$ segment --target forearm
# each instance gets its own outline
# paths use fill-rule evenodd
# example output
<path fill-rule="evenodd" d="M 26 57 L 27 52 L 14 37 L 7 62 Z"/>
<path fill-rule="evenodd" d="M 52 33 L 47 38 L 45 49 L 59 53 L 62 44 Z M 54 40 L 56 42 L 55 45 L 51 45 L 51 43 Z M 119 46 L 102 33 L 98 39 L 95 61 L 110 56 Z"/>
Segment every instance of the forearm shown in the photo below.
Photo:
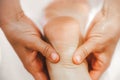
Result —
<path fill-rule="evenodd" d="M 119 4 L 120 6 L 120 0 L 105 0 L 103 10 L 104 10 L 103 14 L 104 12 L 104 15 L 111 19 L 114 17 L 115 18 L 119 18 L 120 20 L 120 9 Z"/>
<path fill-rule="evenodd" d="M 7 24 L 11 23 L 13 21 L 17 21 L 23 16 L 23 12 L 21 8 L 20 1 L 21 0 L 1 0 L 0 5 L 0 26 L 2 27 Z"/>
<path fill-rule="evenodd" d="M 116 35 L 120 37 L 120 24 L 119 25 L 120 17 L 120 9 L 119 4 L 120 6 L 120 0 L 105 0 L 103 10 L 103 17 L 105 22 L 105 20 L 108 21 L 104 23 L 111 24 L 111 26 L 107 26 L 108 28 L 113 27 L 115 28 L 112 28 L 117 30 L 115 31 L 119 33 L 116 34 L 119 34 L 119 35 Z M 112 5 L 112 6 L 111 7 L 111 5 Z M 113 25 L 113 23 L 114 23 L 114 24 Z"/>

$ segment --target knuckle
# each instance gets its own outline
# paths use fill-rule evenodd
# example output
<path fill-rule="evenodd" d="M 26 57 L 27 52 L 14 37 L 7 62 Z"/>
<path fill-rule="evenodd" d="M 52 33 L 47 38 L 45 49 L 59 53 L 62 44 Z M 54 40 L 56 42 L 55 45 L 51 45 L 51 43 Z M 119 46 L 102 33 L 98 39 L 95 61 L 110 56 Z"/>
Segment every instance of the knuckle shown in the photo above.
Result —
<path fill-rule="evenodd" d="M 23 64 L 23 65 L 28 71 L 32 66 L 32 65 L 30 61 L 31 60 L 26 59 L 24 63 Z"/>
<path fill-rule="evenodd" d="M 90 42 L 92 43 L 92 47 L 93 51 L 100 50 L 105 46 L 105 42 L 104 42 L 103 38 L 92 38 Z"/>
<path fill-rule="evenodd" d="M 42 51 L 44 56 L 47 57 L 50 55 L 51 46 L 50 45 L 46 45 L 43 49 L 43 51 Z"/>
<path fill-rule="evenodd" d="M 99 50 L 103 49 L 104 43 L 100 41 L 99 41 L 95 43 L 95 51 L 98 50 Z"/>
<path fill-rule="evenodd" d="M 26 59 L 25 60 L 25 64 L 29 66 L 31 66 L 31 64 L 32 64 L 30 59 L 28 58 Z"/>
<path fill-rule="evenodd" d="M 35 41 L 33 40 L 27 40 L 23 42 L 24 45 L 25 43 L 26 47 L 30 48 L 34 48 L 35 46 Z"/>
<path fill-rule="evenodd" d="M 89 53 L 88 54 L 88 50 L 86 48 L 82 47 L 81 49 L 81 53 L 79 53 L 82 58 L 83 58 L 87 57 Z"/>

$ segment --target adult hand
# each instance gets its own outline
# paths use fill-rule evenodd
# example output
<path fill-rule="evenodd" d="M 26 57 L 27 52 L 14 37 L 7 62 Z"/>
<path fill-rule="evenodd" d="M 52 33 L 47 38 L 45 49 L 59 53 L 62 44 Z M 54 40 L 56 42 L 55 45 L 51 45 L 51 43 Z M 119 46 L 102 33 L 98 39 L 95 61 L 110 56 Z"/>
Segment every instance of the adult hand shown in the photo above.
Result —
<path fill-rule="evenodd" d="M 120 37 L 120 10 L 119 6 L 120 0 L 105 0 L 105 3 L 103 8 L 102 15 L 98 15 L 96 18 L 96 21 L 89 31 L 87 36 L 86 37 L 84 44 L 77 49 L 73 57 L 73 61 L 75 64 L 79 64 L 85 59 L 86 59 L 87 56 L 88 58 L 88 62 L 90 71 L 90 75 L 93 80 L 98 80 L 103 73 L 108 67 L 112 58 L 112 56 L 114 52 L 116 45 Z M 112 7 L 111 5 L 112 3 Z"/>
<path fill-rule="evenodd" d="M 47 80 L 47 77 L 45 73 L 44 72 L 43 67 L 42 60 L 38 58 L 38 52 L 41 52 L 43 56 L 44 56 L 49 60 L 52 62 L 57 62 L 59 59 L 59 57 L 53 48 L 48 44 L 42 40 L 42 37 L 39 30 L 37 28 L 29 18 L 25 16 L 20 6 L 19 1 L 20 0 L 2 0 L 0 4 L 0 11 L 1 9 L 0 16 L 0 25 L 7 38 L 18 55 L 23 63 L 26 69 L 33 75 L 36 80 Z M 11 3 L 13 4 L 10 4 Z"/>

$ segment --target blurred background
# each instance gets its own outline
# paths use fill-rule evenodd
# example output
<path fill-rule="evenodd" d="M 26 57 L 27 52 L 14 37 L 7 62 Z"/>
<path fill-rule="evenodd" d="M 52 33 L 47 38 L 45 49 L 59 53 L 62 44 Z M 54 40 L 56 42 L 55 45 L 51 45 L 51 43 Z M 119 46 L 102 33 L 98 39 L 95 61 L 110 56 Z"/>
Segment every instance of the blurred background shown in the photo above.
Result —
<path fill-rule="evenodd" d="M 18 57 L 9 43 L 6 38 L 4 34 L 1 30 L 0 28 L 0 80 L 34 80 L 32 76 L 26 71 Z M 39 29 L 42 30 L 42 28 L 40 24 L 41 19 L 42 15 L 42 12 L 45 6 L 46 6 L 52 1 L 50 0 L 21 0 L 21 4 L 24 11 L 26 15 L 32 19 L 35 23 L 38 27 L 39 25 Z M 114 55 L 110 66 L 107 70 L 103 75 L 101 79 L 102 80 L 120 80 L 120 41 L 119 41 L 115 51 L 115 54 Z M 93 4 L 95 4 L 94 0 L 90 0 L 92 1 L 91 4 L 95 6 L 97 6 Z M 92 14 L 91 17 L 92 19 Z M 99 3 L 99 0 L 98 1 Z"/>

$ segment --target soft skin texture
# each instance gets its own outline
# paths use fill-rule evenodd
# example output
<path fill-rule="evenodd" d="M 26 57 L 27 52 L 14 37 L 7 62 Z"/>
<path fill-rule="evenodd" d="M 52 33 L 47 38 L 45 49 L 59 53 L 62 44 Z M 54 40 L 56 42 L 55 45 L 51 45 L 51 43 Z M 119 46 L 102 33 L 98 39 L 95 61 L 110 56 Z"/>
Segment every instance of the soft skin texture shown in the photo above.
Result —
<path fill-rule="evenodd" d="M 90 74 L 93 80 L 99 80 L 100 77 L 103 73 L 109 66 L 115 49 L 117 43 L 120 37 L 120 7 L 119 9 L 120 0 L 105 0 L 105 3 L 103 9 L 100 13 L 100 14 L 97 15 L 93 23 L 90 28 L 86 37 L 86 40 L 83 45 L 78 48 L 74 54 L 73 59 L 76 64 L 80 64 L 87 56 L 88 58 L 89 67 L 90 71 Z M 78 58 L 79 55 L 79 61 L 76 62 L 76 57 Z"/>
<path fill-rule="evenodd" d="M 114 51 L 115 48 L 120 36 L 120 23 L 119 25 L 120 17 L 120 7 L 119 9 L 120 0 L 105 0 L 103 10 L 97 15 L 92 23 L 90 28 L 86 36 L 85 37 L 85 41 L 83 45 L 78 48 L 74 54 L 73 58 L 73 62 L 76 64 L 80 64 L 87 56 L 88 58 L 89 67 L 91 78 L 94 80 L 99 80 L 100 77 L 107 68 L 108 68 L 112 58 Z M 82 15 L 80 15 L 79 11 L 83 13 L 84 14 L 85 14 L 90 11 L 89 10 L 88 5 L 86 8 L 85 5 L 83 11 L 77 7 L 77 12 L 74 10 L 76 10 L 75 6 L 73 10 L 69 4 L 69 8 L 67 5 L 67 4 L 68 3 L 61 4 L 59 5 L 60 1 L 59 3 L 55 5 L 57 6 L 53 5 L 52 5 L 46 9 L 48 20 L 50 16 L 50 19 L 53 18 L 57 16 L 70 16 L 76 18 L 81 24 L 81 22 L 85 20 L 83 20 L 85 16 L 83 17 L 78 17 Z M 85 4 L 86 0 L 80 0 Z M 61 8 L 60 6 L 64 7 L 67 6 L 67 10 L 66 8 Z M 80 61 L 76 60 L 76 56 L 78 60 L 78 56 Z M 71 3 L 71 1 L 68 2 L 69 3 Z M 84 29 L 84 27 L 80 29 Z M 85 30 L 81 30 L 81 32 L 83 31 Z M 79 15 L 77 14 L 78 12 L 79 14 Z M 60 0 L 56 0 L 58 1 Z M 67 2 L 67 0 L 65 1 Z M 78 2 L 77 4 L 79 4 Z M 111 5 L 112 3 L 112 7 Z M 86 13 L 84 13 L 85 11 Z M 50 13 L 52 14 L 49 14 Z M 82 18 L 82 21 L 81 20 Z"/>
<path fill-rule="evenodd" d="M 60 61 L 56 64 L 54 64 L 50 62 L 47 60 L 47 65 L 51 80 L 90 80 L 90 77 L 88 73 L 88 70 L 86 61 L 79 65 L 75 65 L 72 59 L 73 54 L 77 48 L 79 46 L 82 44 L 84 31 L 86 22 L 87 22 L 88 14 L 89 11 L 88 6 L 89 6 L 86 0 L 82 0 L 79 2 L 74 2 L 74 5 L 72 0 L 68 1 L 69 0 L 63 1 L 65 0 L 56 0 L 48 6 L 45 10 L 45 16 L 48 21 L 44 29 L 44 33 L 48 40 L 51 44 L 56 50 L 57 52 L 60 56 Z"/>
<path fill-rule="evenodd" d="M 9 41 L 16 52 L 17 54 L 20 58 L 25 68 L 34 76 L 35 80 L 47 80 L 47 77 L 44 71 L 43 66 L 42 60 L 38 58 L 38 54 L 41 54 L 37 52 L 39 52 L 43 55 L 49 60 L 52 62 L 56 62 L 60 59 L 59 58 L 57 54 L 56 59 L 54 55 L 54 59 L 52 59 L 51 55 L 53 54 L 55 55 L 56 53 L 56 51 L 47 43 L 42 40 L 42 37 L 40 32 L 39 29 L 37 29 L 36 25 L 26 16 L 25 15 L 22 10 L 20 4 L 19 0 L 0 0 L 0 25 L 8 40 Z M 11 3 L 13 4 L 10 4 Z"/>
<path fill-rule="evenodd" d="M 78 45 L 80 46 L 82 44 L 83 40 L 82 36 L 80 32 L 80 26 L 78 21 L 70 17 L 58 17 L 48 22 L 46 26 L 44 28 L 44 32 L 46 37 L 51 44 L 55 49 L 60 56 L 60 61 L 57 63 L 55 64 L 51 63 L 48 59 L 47 61 L 47 65 L 50 77 L 50 80 L 90 80 L 90 75 L 89 77 L 88 69 L 86 61 L 83 62 L 79 65 L 75 65 L 72 61 L 72 57 L 75 50 L 77 49 Z"/>
<path fill-rule="evenodd" d="M 87 22 L 87 20 L 89 13 L 90 9 L 90 5 L 89 5 L 87 0 L 57 0 L 53 1 L 50 5 L 47 6 L 44 13 L 45 17 L 48 21 L 59 16 L 67 16 L 75 18 L 80 24 L 80 30 L 82 35 L 84 35 L 85 26 Z"/>

